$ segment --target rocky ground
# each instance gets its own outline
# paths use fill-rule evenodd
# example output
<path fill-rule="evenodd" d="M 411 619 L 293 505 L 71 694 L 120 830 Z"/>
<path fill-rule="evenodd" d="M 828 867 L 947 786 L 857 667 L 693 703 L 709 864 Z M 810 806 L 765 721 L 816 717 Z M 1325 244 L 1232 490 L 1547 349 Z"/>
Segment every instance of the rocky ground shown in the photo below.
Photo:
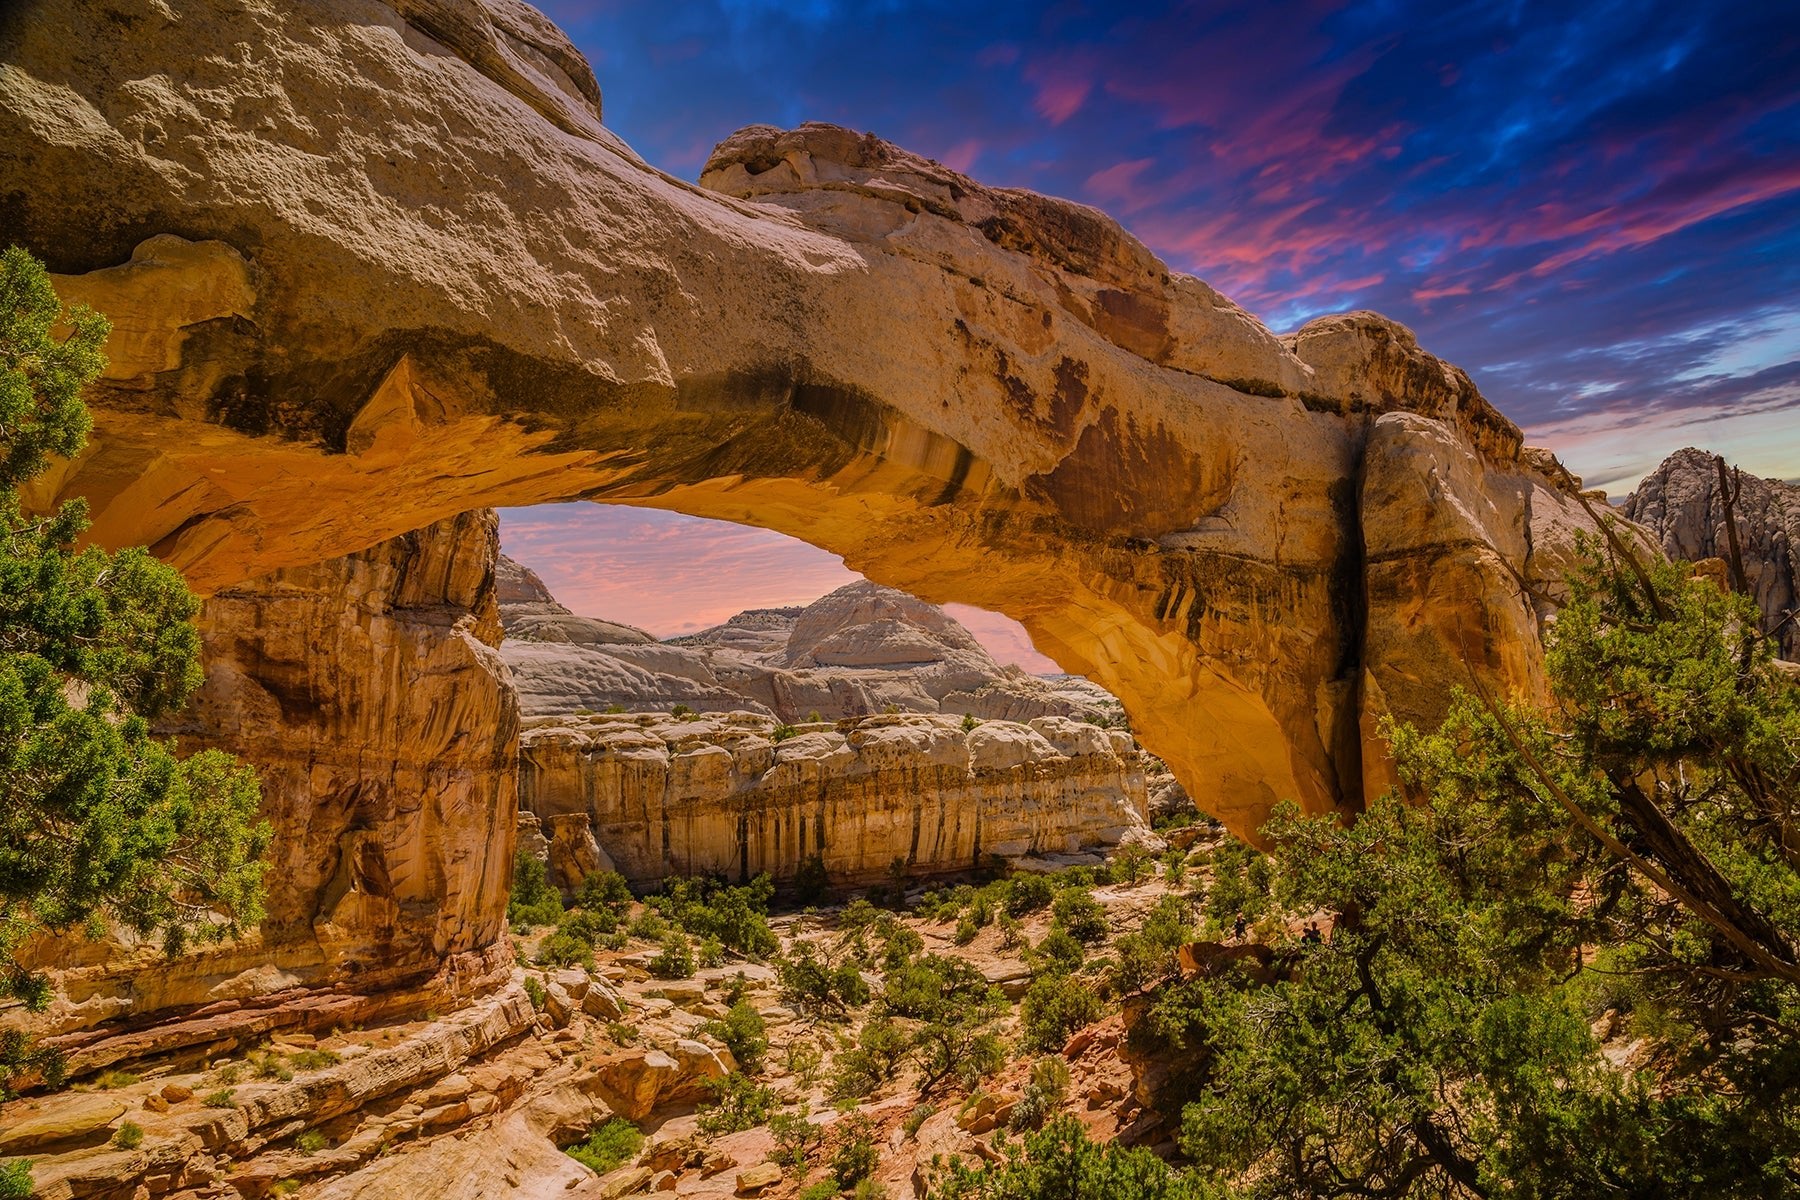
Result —
<path fill-rule="evenodd" d="M 611 1197 L 665 1192 L 698 1197 L 816 1195 L 847 1145 L 868 1150 L 872 1169 L 858 1196 L 922 1197 L 937 1156 L 988 1157 L 1029 1093 L 1033 1123 L 1057 1108 L 1075 1113 L 1099 1135 L 1158 1143 L 1170 1135 L 1142 1105 L 1124 1056 L 1116 984 L 1126 942 L 1160 903 L 1191 895 L 1203 873 L 1185 867 L 1171 880 L 1167 859 L 1204 861 L 1209 832 L 1198 850 L 1155 859 L 1130 851 L 1107 867 L 1056 870 L 1045 862 L 1029 888 L 1038 898 L 1078 891 L 1099 906 L 1098 938 L 1060 966 L 1053 959 L 1073 917 L 1048 904 L 1009 916 L 1005 885 L 909 887 L 876 892 L 892 909 L 840 902 L 776 913 L 769 923 L 780 949 L 754 958 L 729 952 L 685 978 L 665 978 L 655 917 L 633 904 L 619 933 L 598 940 L 590 966 L 541 963 L 551 926 L 515 924 L 517 964 L 506 986 L 461 1010 L 407 1023 L 278 1036 L 252 1051 L 97 1076 L 77 1089 L 16 1100 L 0 1112 L 0 1156 L 30 1158 L 39 1196 L 200 1200 L 287 1195 L 369 1200 L 428 1189 L 441 1200 L 487 1197 Z M 933 955 L 969 964 L 996 1006 L 990 1026 L 1005 1048 L 984 1076 L 926 1081 L 918 1049 L 899 1054 L 892 1075 L 846 1096 L 846 1060 L 871 1022 L 913 1033 L 923 1021 L 892 1016 L 882 1000 L 890 971 Z M 1027 1046 L 1028 989 L 1046 975 L 1108 999 L 1052 1046 Z M 796 990 L 779 965 L 804 959 L 850 968 L 874 997 L 838 1011 Z M 609 1124 L 634 1145 L 601 1175 L 566 1152 Z M 768 1047 L 741 1064 L 728 1047 L 733 1006 L 756 1014 Z M 729 1076 L 768 1108 L 726 1121 L 714 1092 Z M 1057 1086 L 1032 1092 L 1033 1065 L 1046 1056 L 1066 1063 L 1067 1074 L 1037 1066 Z M 1203 827 L 1176 830 L 1170 840 L 1193 844 Z"/>

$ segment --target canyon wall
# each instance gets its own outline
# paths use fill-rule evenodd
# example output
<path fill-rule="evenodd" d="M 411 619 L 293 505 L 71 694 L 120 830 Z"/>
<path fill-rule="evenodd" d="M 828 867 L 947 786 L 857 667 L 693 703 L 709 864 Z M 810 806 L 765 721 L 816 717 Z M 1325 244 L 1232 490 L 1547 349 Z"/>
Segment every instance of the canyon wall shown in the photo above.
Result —
<path fill-rule="evenodd" d="M 503 930 L 515 826 L 518 716 L 507 670 L 496 650 L 501 635 L 494 595 L 498 517 L 478 510 L 316 566 L 283 569 L 213 594 L 199 616 L 206 680 L 186 711 L 168 727 L 186 751 L 218 746 L 254 765 L 263 783 L 263 815 L 273 824 L 266 921 L 243 940 L 168 960 L 153 946 L 65 937 L 40 949 L 57 970 L 58 1000 L 37 1027 L 86 1067 L 133 1056 L 141 1046 L 134 1019 L 154 1013 L 174 1023 L 156 1031 L 158 1052 L 209 1047 L 294 1024 L 350 1024 L 382 1011 L 426 1006 L 494 985 L 509 963 L 493 949 Z"/>
<path fill-rule="evenodd" d="M 0 18 L 0 228 L 49 263 L 63 295 L 106 311 L 116 324 L 90 448 L 32 490 L 33 505 L 87 496 L 101 544 L 148 544 L 210 593 L 350 553 L 474 508 L 573 499 L 654 506 L 776 529 L 840 554 L 852 569 L 935 603 L 965 601 L 1021 620 L 1041 651 L 1120 698 L 1143 745 L 1166 760 L 1199 806 L 1247 836 L 1286 797 L 1314 812 L 1353 812 L 1384 779 L 1383 715 L 1430 721 L 1471 671 L 1505 692 L 1541 689 L 1538 625 L 1581 511 L 1573 484 L 1487 403 L 1467 374 L 1427 353 L 1405 328 L 1369 312 L 1322 318 L 1283 338 L 1086 206 L 983 184 L 880 139 L 829 125 L 745 129 L 719 145 L 697 187 L 651 169 L 602 124 L 599 83 L 566 36 L 512 0 L 207 0 L 123 8 L 104 0 L 24 0 Z"/>
<path fill-rule="evenodd" d="M 557 882 L 569 887 L 600 866 L 615 868 L 633 883 L 650 884 L 669 876 L 710 874 L 742 882 L 763 871 L 787 880 L 807 858 L 818 856 L 834 884 L 886 883 L 896 862 L 912 875 L 971 870 L 999 858 L 1066 855 L 1131 840 L 1155 843 L 1148 826 L 1144 758 L 1127 734 L 1055 717 L 974 724 L 934 715 L 899 714 L 808 725 L 778 733 L 770 718 L 743 712 L 678 718 L 648 713 L 529 719 L 521 740 L 520 805 L 539 820 Z"/>
<path fill-rule="evenodd" d="M 1739 473 L 1731 475 L 1739 552 L 1748 589 L 1763 613 L 1763 629 L 1774 636 L 1780 657 L 1800 663 L 1800 577 L 1800 485 Z M 1670 456 L 1642 481 L 1622 507 L 1627 516 L 1644 527 L 1669 557 L 1692 561 L 1711 558 L 1729 561 L 1732 553 L 1715 454 L 1688 447 Z"/>

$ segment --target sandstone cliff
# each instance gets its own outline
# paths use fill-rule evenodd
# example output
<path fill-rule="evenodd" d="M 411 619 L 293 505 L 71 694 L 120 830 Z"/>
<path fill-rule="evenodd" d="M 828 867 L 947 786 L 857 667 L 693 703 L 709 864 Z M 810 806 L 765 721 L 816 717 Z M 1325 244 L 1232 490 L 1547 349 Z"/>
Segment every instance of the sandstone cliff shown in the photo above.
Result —
<path fill-rule="evenodd" d="M 155 946 L 65 938 L 43 948 L 57 970 L 59 997 L 37 1028 L 67 1035 L 52 1042 L 77 1052 L 78 1069 L 144 1053 L 225 1044 L 289 1024 L 349 1024 L 381 1010 L 423 1006 L 494 983 L 489 953 L 503 929 L 515 824 L 518 716 L 506 668 L 495 648 L 501 636 L 494 598 L 497 518 L 474 511 L 335 561 L 280 571 L 215 593 L 199 615 L 206 682 L 171 731 L 187 751 L 218 746 L 244 757 L 262 777 L 264 815 L 274 826 L 265 924 L 246 940 L 167 961 Z M 145 1040 L 132 1032 L 134 1019 L 173 1008 L 193 1013 Z"/>
<path fill-rule="evenodd" d="M 562 33 L 514 0 L 314 0 L 299 18 L 279 0 L 210 0 L 122 9 L 104 0 L 26 0 L 0 19 L 0 227 L 51 264 L 64 295 L 109 312 L 118 328 L 92 446 L 30 497 L 88 496 L 101 543 L 151 545 L 208 591 L 342 555 L 476 507 L 576 499 L 649 505 L 779 529 L 841 554 L 854 570 L 937 603 L 960 599 L 1020 619 L 1042 651 L 1120 697 L 1146 746 L 1166 759 L 1200 806 L 1248 834 L 1286 796 L 1314 811 L 1353 810 L 1385 778 L 1377 722 L 1387 711 L 1426 721 L 1469 669 L 1507 690 L 1541 687 L 1534 592 L 1555 579 L 1570 527 L 1587 520 L 1551 463 L 1521 452 L 1518 431 L 1401 326 L 1366 312 L 1322 319 L 1282 339 L 1200 281 L 1172 271 L 1113 221 L 1082 205 L 984 185 L 873 137 L 831 126 L 745 129 L 718 147 L 698 188 L 653 171 L 602 125 L 598 82 Z"/>
<path fill-rule="evenodd" d="M 804 726 L 790 736 L 777 735 L 774 721 L 747 712 L 682 719 L 661 715 L 611 715 L 529 720 L 521 741 L 520 801 L 549 839 L 555 878 L 568 887 L 599 866 L 612 866 L 634 882 L 651 883 L 670 875 L 714 874 L 744 880 L 763 871 L 783 880 L 816 854 L 836 883 L 886 882 L 896 860 L 916 874 L 968 870 L 1000 858 L 1071 854 L 1128 840 L 1149 841 L 1144 761 L 1129 735 L 1051 716 L 1022 724 L 994 720 L 965 731 L 959 721 L 939 716 L 897 715 Z"/>
<path fill-rule="evenodd" d="M 1800 605 L 1800 485 L 1738 473 L 1734 478 L 1734 504 L 1740 553 L 1748 586 L 1762 611 L 1764 631 L 1775 631 L 1781 657 L 1800 662 L 1800 617 L 1791 616 Z M 1689 447 L 1669 456 L 1623 503 L 1624 514 L 1645 528 L 1671 558 L 1690 560 L 1731 558 L 1715 455 Z"/>

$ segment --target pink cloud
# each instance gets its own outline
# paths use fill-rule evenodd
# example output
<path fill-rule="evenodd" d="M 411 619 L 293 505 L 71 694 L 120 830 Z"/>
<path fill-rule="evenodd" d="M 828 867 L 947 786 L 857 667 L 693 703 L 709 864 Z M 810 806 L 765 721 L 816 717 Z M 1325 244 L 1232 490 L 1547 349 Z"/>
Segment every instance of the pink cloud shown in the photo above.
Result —
<path fill-rule="evenodd" d="M 1092 81 L 1084 70 L 1072 63 L 1061 63 L 1035 65 L 1025 71 L 1026 78 L 1037 88 L 1033 107 L 1053 125 L 1060 125 L 1078 112 L 1087 99 L 1092 89 Z"/>
<path fill-rule="evenodd" d="M 953 170 L 965 174 L 969 174 L 983 147 L 982 141 L 975 138 L 969 138 L 955 144 L 942 154 L 941 161 Z"/>

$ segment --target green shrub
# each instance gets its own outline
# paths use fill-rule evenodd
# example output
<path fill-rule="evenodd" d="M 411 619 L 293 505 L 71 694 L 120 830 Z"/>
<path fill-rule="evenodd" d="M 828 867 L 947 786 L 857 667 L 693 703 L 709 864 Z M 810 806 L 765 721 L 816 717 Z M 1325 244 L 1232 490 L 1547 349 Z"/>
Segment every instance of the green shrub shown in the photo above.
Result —
<path fill-rule="evenodd" d="M 591 1129 L 585 1141 L 567 1148 L 566 1153 L 599 1175 L 604 1175 L 634 1160 L 642 1149 L 644 1136 L 637 1126 L 622 1118 L 614 1117 Z"/>
<path fill-rule="evenodd" d="M 706 1081 L 705 1085 L 711 1093 L 710 1103 L 699 1113 L 696 1127 L 704 1136 L 713 1137 L 749 1129 L 768 1122 L 775 1103 L 773 1090 L 755 1082 L 741 1072 L 733 1072 L 722 1079 Z"/>
<path fill-rule="evenodd" d="M 111 1142 L 122 1149 L 136 1149 L 142 1144 L 144 1137 L 144 1131 L 142 1127 L 134 1122 L 128 1120 L 121 1123 L 115 1132 Z"/>
<path fill-rule="evenodd" d="M 669 883 L 662 894 L 647 898 L 646 903 L 662 913 L 670 922 L 694 938 L 715 938 L 720 944 L 753 958 L 765 958 L 780 948 L 766 917 L 775 889 L 768 874 L 759 874 L 748 886 L 727 887 L 710 878 L 676 880 Z"/>
<path fill-rule="evenodd" d="M 547 998 L 547 993 L 543 985 L 536 977 L 528 975 L 524 978 L 523 987 L 534 1010 L 543 1011 Z"/>
<path fill-rule="evenodd" d="M 687 717 L 694 714 L 692 707 L 684 703 L 676 703 L 671 710 L 671 715 L 678 717 Z"/>
<path fill-rule="evenodd" d="M 512 889 L 508 904 L 507 920 L 514 926 L 523 927 L 556 924 L 564 909 L 556 890 L 549 885 L 546 864 L 521 847 L 515 853 Z"/>
<path fill-rule="evenodd" d="M 1105 909 L 1093 899 L 1090 891 L 1084 887 L 1071 887 L 1059 893 L 1052 906 L 1055 922 L 1079 943 L 1092 944 L 1104 941 L 1108 930 Z"/>
<path fill-rule="evenodd" d="M 1098 1019 L 1102 1011 L 1101 1001 L 1092 989 L 1061 973 L 1047 973 L 1035 978 L 1023 998 L 1020 1014 L 1022 1039 L 1026 1049 L 1051 1053 L 1060 1050 L 1071 1034 Z"/>
<path fill-rule="evenodd" d="M 836 1131 L 841 1140 L 831 1164 L 841 1188 L 847 1188 L 871 1175 L 879 1165 L 879 1156 L 875 1142 L 876 1129 L 868 1115 L 858 1113 L 844 1119 L 838 1126 Z"/>
<path fill-rule="evenodd" d="M 1062 1116 L 1048 1123 L 1045 1128 L 1003 1148 L 1004 1156 L 1000 1162 L 971 1165 L 955 1159 L 932 1193 L 932 1200 L 1015 1200 L 1053 1196 L 1061 1200 L 1212 1200 L 1227 1193 L 1204 1187 L 1190 1175 L 1177 1173 L 1144 1147 L 1127 1149 L 1115 1143 L 1098 1144 L 1090 1141 L 1081 1123 L 1072 1116 Z"/>
<path fill-rule="evenodd" d="M 93 1087 L 100 1090 L 109 1090 L 124 1087 L 132 1086 L 140 1081 L 140 1076 L 129 1071 L 108 1070 L 97 1076 L 93 1082 Z"/>
<path fill-rule="evenodd" d="M 791 884 L 794 895 L 800 903 L 810 905 L 822 900 L 829 892 L 830 881 L 822 856 L 815 854 L 803 859 L 797 868 Z"/>
<path fill-rule="evenodd" d="M 1086 949 L 1062 925 L 1055 925 L 1031 954 L 1040 969 L 1066 973 L 1078 970 L 1085 963 Z"/>
<path fill-rule="evenodd" d="M 1011 915 L 1017 917 L 1048 907 L 1054 899 L 1055 887 L 1046 875 L 1032 873 L 1016 875 L 1009 879 L 1006 895 L 1006 911 Z"/>
<path fill-rule="evenodd" d="M 820 958 L 811 943 L 801 943 L 779 962 L 777 968 L 783 1000 L 793 1006 L 814 1015 L 840 1020 L 849 1012 L 867 1003 L 870 995 L 868 985 L 854 965 L 847 961 L 834 966 Z"/>
<path fill-rule="evenodd" d="M 760 1071 L 769 1043 L 765 1020 L 754 1006 L 741 999 L 732 1004 L 723 1019 L 709 1022 L 703 1027 L 703 1031 L 715 1036 L 730 1050 L 740 1069 L 750 1075 Z"/>
<path fill-rule="evenodd" d="M 838 1180 L 829 1176 L 807 1186 L 797 1193 L 796 1200 L 833 1200 L 842 1190 Z"/>
<path fill-rule="evenodd" d="M 973 730 L 982 722 L 972 714 L 965 714 L 961 723 L 961 728 L 965 733 Z"/>
<path fill-rule="evenodd" d="M 1011 1127 L 1016 1130 L 1037 1129 L 1063 1105 L 1071 1079 L 1067 1064 L 1058 1056 L 1043 1056 L 1033 1063 L 1027 1083 L 1013 1109 L 1010 1119 Z"/>
<path fill-rule="evenodd" d="M 785 1171 L 800 1173 L 805 1172 L 812 1150 L 823 1140 L 824 1132 L 822 1128 L 808 1119 L 807 1107 L 803 1104 L 798 1112 L 778 1112 L 769 1119 L 769 1127 L 775 1148 L 772 1157 Z"/>
<path fill-rule="evenodd" d="M 865 1098 L 894 1077 L 910 1048 L 910 1038 L 894 1021 L 885 1017 L 875 1017 L 864 1022 L 855 1046 L 839 1053 L 835 1060 L 829 1095 L 835 1101 Z"/>
<path fill-rule="evenodd" d="M 29 1160 L 22 1159 L 0 1163 L 0 1200 L 30 1200 L 36 1191 L 32 1178 L 31 1164 Z"/>
<path fill-rule="evenodd" d="M 328 1141 L 327 1136 L 319 1129 L 310 1129 L 302 1132 L 295 1138 L 294 1144 L 296 1149 L 303 1154 L 310 1155 L 318 1152 L 326 1148 Z"/>
<path fill-rule="evenodd" d="M 958 922 L 954 935 L 955 944 L 959 946 L 966 946 L 973 942 L 979 934 L 979 927 L 971 916 L 965 915 Z"/>
<path fill-rule="evenodd" d="M 903 1132 L 908 1139 L 915 1139 L 922 1125 L 937 1111 L 937 1106 L 928 1102 L 920 1102 L 910 1111 L 902 1126 Z"/>
<path fill-rule="evenodd" d="M 797 735 L 798 731 L 794 726 L 783 723 L 775 726 L 771 733 L 771 742 L 778 744 Z"/>
<path fill-rule="evenodd" d="M 864 1178 L 857 1183 L 852 1194 L 854 1200 L 888 1200 L 889 1194 L 886 1188 L 877 1181 L 871 1178 Z"/>
<path fill-rule="evenodd" d="M 674 980 L 692 978 L 696 969 L 690 942 L 686 936 L 676 931 L 669 931 L 662 939 L 660 952 L 652 958 L 648 966 L 651 975 L 659 979 Z"/>
<path fill-rule="evenodd" d="M 340 1063 L 342 1060 L 339 1054 L 329 1049 L 310 1048 L 297 1051 L 290 1055 L 290 1063 L 297 1070 L 306 1071 L 315 1070 Z"/>
<path fill-rule="evenodd" d="M 204 1097 L 202 1103 L 208 1107 L 226 1109 L 233 1109 L 237 1107 L 234 1092 L 231 1088 L 222 1088 Z"/>

